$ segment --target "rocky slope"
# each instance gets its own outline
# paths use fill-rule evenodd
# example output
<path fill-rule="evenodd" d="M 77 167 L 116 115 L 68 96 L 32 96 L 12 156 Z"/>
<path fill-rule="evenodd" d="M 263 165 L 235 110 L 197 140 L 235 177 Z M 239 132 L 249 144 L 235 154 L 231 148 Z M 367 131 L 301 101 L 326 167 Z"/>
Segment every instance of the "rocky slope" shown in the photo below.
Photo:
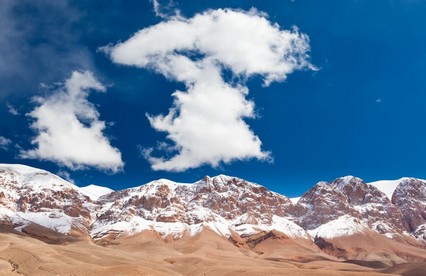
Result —
<path fill-rule="evenodd" d="M 426 240 L 426 185 L 424 181 L 418 179 L 410 178 L 406 178 L 401 180 L 399 185 L 396 188 L 393 194 L 392 199 L 392 203 L 400 209 L 405 220 L 407 224 L 407 230 L 411 233 L 417 238 L 422 240 Z"/>
<path fill-rule="evenodd" d="M 95 205 L 86 197 L 80 192 L 78 187 L 46 171 L 20 165 L 0 165 L 0 222 L 13 227 L 24 232 L 27 226 L 31 224 L 37 224 L 63 234 L 73 234 L 77 232 L 88 234 L 88 231 L 93 220 L 91 210 Z"/>
<path fill-rule="evenodd" d="M 262 231 L 279 230 L 290 236 L 298 236 L 307 237 L 306 232 L 299 226 L 287 219 L 289 212 L 293 207 L 291 201 L 286 197 L 270 191 L 261 186 L 241 179 L 220 175 L 212 178 L 207 177 L 193 184 L 176 183 L 165 179 L 154 181 L 142 186 L 111 193 L 100 198 L 98 202 L 102 207 L 96 211 L 96 220 L 92 226 L 91 231 L 95 238 L 100 238 L 107 234 L 122 231 L 133 233 L 141 232 L 143 230 L 154 230 L 162 236 L 175 239 L 188 235 L 194 235 L 206 227 L 223 236 L 230 237 L 232 232 L 247 236 Z"/>
<path fill-rule="evenodd" d="M 238 178 L 221 175 L 214 177 L 207 177 L 195 183 L 177 183 L 163 178 L 138 187 L 117 191 L 93 185 L 80 188 L 48 172 L 20 165 L 10 165 L 0 164 L 0 223 L 39 238 L 38 233 L 51 229 L 43 237 L 47 239 L 57 233 L 66 237 L 76 237 L 90 239 L 100 244 L 110 244 L 114 240 L 148 231 L 167 241 L 181 240 L 196 236 L 206 230 L 212 231 L 237 246 L 270 256 L 282 251 L 280 244 L 301 251 L 300 256 L 306 255 L 307 250 L 313 254 L 329 254 L 350 259 L 370 258 L 365 253 L 372 250 L 371 244 L 379 241 L 384 249 L 377 254 L 392 255 L 386 259 L 395 264 L 408 259 L 421 259 L 425 243 L 426 215 L 426 182 L 412 178 L 404 178 L 385 186 L 383 182 L 368 184 L 358 178 L 350 176 L 337 179 L 331 183 L 319 182 L 295 202 L 284 196 L 273 192 L 260 185 Z M 348 238 L 355 237 L 371 241 L 363 247 L 356 243 L 352 245 Z M 273 252 L 264 249 L 268 243 L 275 244 Z M 413 246 L 418 249 L 411 255 L 404 253 Z M 384 246 L 384 241 L 390 244 Z"/>
<path fill-rule="evenodd" d="M 382 234 L 386 234 L 389 236 L 393 234 L 402 234 L 408 229 L 408 225 L 400 209 L 390 201 L 386 195 L 373 185 L 369 185 L 359 178 L 350 176 L 339 178 L 331 183 L 321 182 L 317 184 L 301 197 L 296 206 L 294 213 L 299 224 L 313 235 L 317 235 L 329 238 L 333 236 L 346 235 L 361 231 L 364 229 L 370 229 Z"/>

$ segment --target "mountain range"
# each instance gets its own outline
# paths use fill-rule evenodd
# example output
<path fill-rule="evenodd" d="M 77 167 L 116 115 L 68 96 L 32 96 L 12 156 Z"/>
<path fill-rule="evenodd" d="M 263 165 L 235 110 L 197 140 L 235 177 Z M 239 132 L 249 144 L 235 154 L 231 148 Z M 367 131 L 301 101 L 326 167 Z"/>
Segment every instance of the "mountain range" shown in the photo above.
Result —
<path fill-rule="evenodd" d="M 426 180 L 412 178 L 366 183 L 360 178 L 349 176 L 338 178 L 332 182 L 319 182 L 300 197 L 292 199 L 240 178 L 221 175 L 204 178 L 194 183 L 178 183 L 165 179 L 156 180 L 137 187 L 117 191 L 94 185 L 79 187 L 46 171 L 22 165 L 0 164 L 0 272 L 37 275 L 54 274 L 102 274 L 225 275 L 268 274 L 333 275 L 367 273 L 415 275 L 426 270 Z"/>

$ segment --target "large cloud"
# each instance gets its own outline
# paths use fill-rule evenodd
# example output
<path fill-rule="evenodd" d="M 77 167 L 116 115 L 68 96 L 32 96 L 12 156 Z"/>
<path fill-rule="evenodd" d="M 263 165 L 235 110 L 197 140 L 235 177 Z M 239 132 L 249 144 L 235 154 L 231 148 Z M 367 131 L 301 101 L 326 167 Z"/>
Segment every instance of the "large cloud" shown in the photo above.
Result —
<path fill-rule="evenodd" d="M 49 160 L 53 161 L 72 169 L 81 169 L 89 166 L 113 172 L 121 170 L 124 164 L 121 158 L 121 154 L 119 150 L 111 146 L 109 140 L 104 136 L 105 122 L 99 120 L 99 114 L 95 106 L 87 100 L 89 90 L 105 91 L 104 86 L 96 80 L 91 72 L 79 72 L 75 71 L 69 79 L 52 96 L 45 98 L 38 98 L 39 105 L 28 115 L 35 119 L 32 125 L 33 129 L 38 132 L 37 136 L 33 139 L 32 143 L 36 145 L 36 148 L 21 152 L 21 157 L 26 158 Z"/>
<path fill-rule="evenodd" d="M 266 87 L 272 82 L 285 80 L 287 75 L 298 69 L 307 68 L 314 68 L 308 61 L 309 42 L 307 36 L 295 30 L 283 30 L 276 24 L 271 23 L 264 14 L 253 9 L 247 12 L 239 10 L 221 9 L 206 11 L 189 19 L 174 17 L 166 21 L 140 31 L 124 42 L 104 47 L 103 50 L 108 53 L 115 63 L 152 69 L 170 79 L 184 83 L 187 90 L 173 92 L 174 104 L 167 115 L 148 116 L 150 123 L 155 130 L 165 132 L 173 144 L 165 148 L 162 142 L 160 150 L 176 153 L 170 158 L 152 156 L 153 149 L 147 149 L 145 153 L 154 170 L 182 171 L 189 168 L 193 168 L 206 164 L 216 166 L 220 163 L 253 158 L 264 160 L 271 158 L 269 152 L 263 151 L 261 142 L 243 119 L 254 117 L 254 102 L 247 99 L 248 91 L 244 80 L 254 75 L 262 76 Z M 231 77 L 232 83 L 224 82 L 223 73 Z"/>

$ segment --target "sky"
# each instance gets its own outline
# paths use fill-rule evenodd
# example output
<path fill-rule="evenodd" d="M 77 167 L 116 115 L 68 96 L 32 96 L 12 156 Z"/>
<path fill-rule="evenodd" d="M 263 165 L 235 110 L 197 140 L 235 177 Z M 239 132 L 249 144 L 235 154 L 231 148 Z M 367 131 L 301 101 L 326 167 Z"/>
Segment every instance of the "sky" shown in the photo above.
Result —
<path fill-rule="evenodd" d="M 354 175 L 369 181 L 407 176 L 426 178 L 426 131 L 425 124 L 426 88 L 426 31 L 424 27 L 425 1 L 406 0 L 372 1 L 365 0 L 325 1 L 280 0 L 208 1 L 148 0 L 144 1 L 104 0 L 88 1 L 76 0 L 58 1 L 2 0 L 0 6 L 0 162 L 25 164 L 50 171 L 81 186 L 96 184 L 117 190 L 140 185 L 159 178 L 166 178 L 180 182 L 194 182 L 208 175 L 227 174 L 261 184 L 272 190 L 291 197 L 300 195 L 320 180 L 331 181 L 339 176 Z"/>

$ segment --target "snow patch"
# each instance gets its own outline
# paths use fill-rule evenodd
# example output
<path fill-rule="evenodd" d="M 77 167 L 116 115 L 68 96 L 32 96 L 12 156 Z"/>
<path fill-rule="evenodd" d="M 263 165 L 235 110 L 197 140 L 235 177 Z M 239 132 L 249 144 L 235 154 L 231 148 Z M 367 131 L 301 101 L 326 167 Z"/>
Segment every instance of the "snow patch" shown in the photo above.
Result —
<path fill-rule="evenodd" d="M 301 227 L 293 222 L 283 217 L 281 217 L 274 215 L 273 218 L 273 222 L 271 228 L 279 231 L 290 237 L 300 237 L 308 239 L 309 237 L 308 233 Z"/>
<path fill-rule="evenodd" d="M 5 180 L 8 182 L 16 183 L 17 188 L 29 188 L 35 192 L 39 192 L 44 190 L 48 190 L 59 191 L 65 188 L 74 190 L 78 190 L 78 187 L 70 183 L 59 177 L 44 170 L 38 169 L 23 165 L 0 164 L 0 170 L 5 170 L 11 172 L 8 174 L 4 174 Z"/>
<path fill-rule="evenodd" d="M 373 186 L 380 190 L 382 192 L 387 196 L 389 200 L 392 200 L 392 196 L 396 188 L 401 182 L 404 178 L 400 178 L 402 179 L 394 180 L 381 180 L 368 183 L 368 184 Z"/>
<path fill-rule="evenodd" d="M 389 233 L 385 233 L 384 235 L 389 239 L 393 239 L 393 234 Z"/>
<path fill-rule="evenodd" d="M 317 236 L 323 238 L 330 239 L 342 236 L 349 236 L 358 233 L 362 232 L 368 229 L 367 225 L 363 225 L 358 219 L 353 217 L 349 215 L 344 215 L 334 220 L 324 224 L 312 230 L 308 230 L 308 233 L 313 237 Z"/>
<path fill-rule="evenodd" d="M 73 224 L 73 220 L 74 219 L 63 213 L 57 212 L 45 212 L 29 213 L 17 212 L 17 215 L 28 223 L 32 222 L 51 229 L 63 234 L 69 234 L 71 230 Z"/>
<path fill-rule="evenodd" d="M 140 232 L 144 230 L 152 230 L 152 221 L 145 220 L 144 218 L 136 216 L 132 216 L 132 217 L 118 221 L 114 223 L 103 223 L 97 220 L 92 226 L 91 234 L 95 239 L 102 237 L 109 232 L 113 231 L 114 232 L 120 232 L 124 233 L 133 234 Z"/>
<path fill-rule="evenodd" d="M 28 166 L 24 165 L 16 164 L 4 164 L 0 163 L 0 169 L 7 169 L 23 175 L 39 173 L 41 172 L 43 173 L 47 173 L 47 171 L 46 171 Z"/>
<path fill-rule="evenodd" d="M 294 198 L 289 198 L 293 204 L 297 204 L 297 203 L 300 199 L 302 197 L 292 197 Z"/>
<path fill-rule="evenodd" d="M 406 180 L 413 179 L 413 178 L 405 177 L 395 180 L 381 180 L 368 183 L 367 184 L 374 186 L 382 192 L 385 193 L 389 200 L 392 200 L 392 196 L 398 185 L 402 183 Z M 414 178 L 414 179 L 421 181 L 426 183 L 426 180 L 421 179 L 417 178 Z"/>
<path fill-rule="evenodd" d="M 87 196 L 92 200 L 96 200 L 100 197 L 104 195 L 106 195 L 114 191 L 115 190 L 113 190 L 109 188 L 92 184 L 84 187 L 80 187 L 78 190 L 84 195 Z"/>

